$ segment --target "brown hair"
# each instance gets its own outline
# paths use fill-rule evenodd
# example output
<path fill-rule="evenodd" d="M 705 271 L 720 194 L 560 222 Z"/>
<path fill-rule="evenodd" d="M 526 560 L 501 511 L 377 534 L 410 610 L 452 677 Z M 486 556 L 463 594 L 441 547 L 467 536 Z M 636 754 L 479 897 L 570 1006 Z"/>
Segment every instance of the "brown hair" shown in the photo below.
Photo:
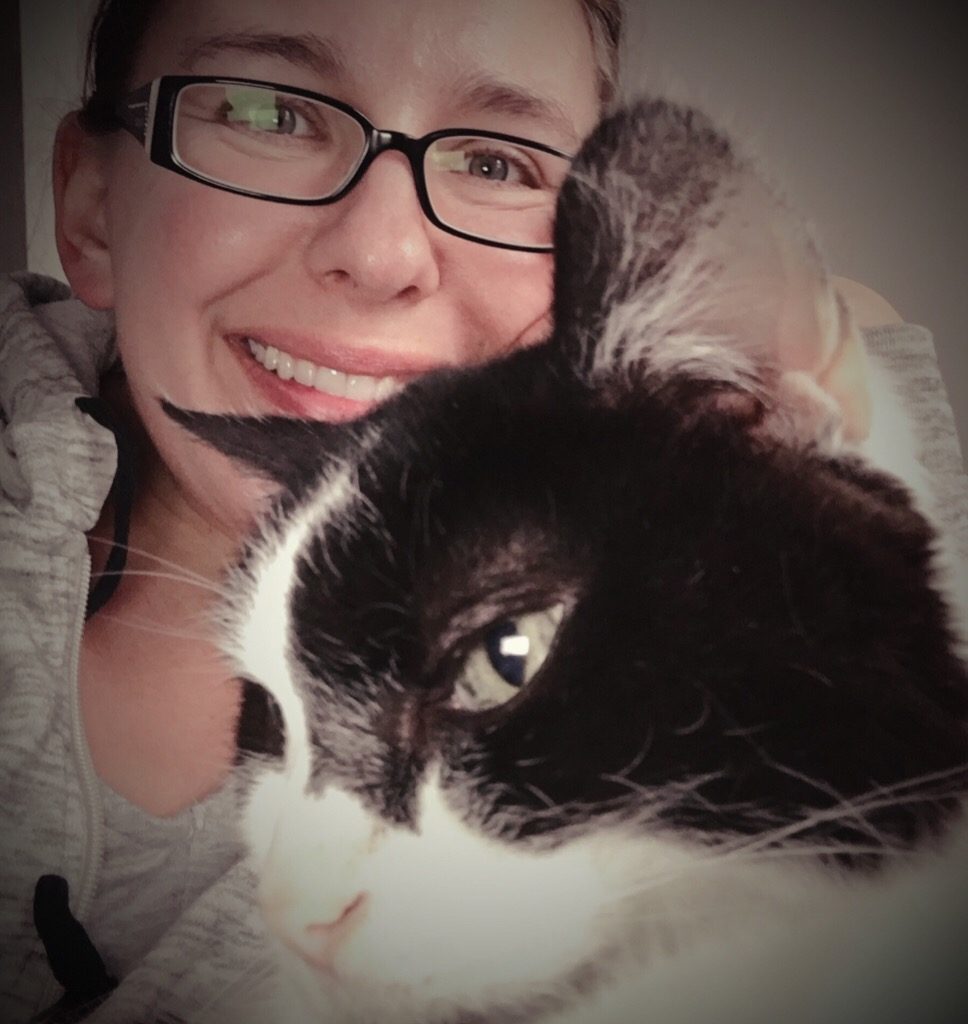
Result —
<path fill-rule="evenodd" d="M 81 124 L 88 132 L 97 133 L 113 130 L 118 126 L 113 112 L 122 98 L 135 84 L 131 81 L 133 69 L 150 22 L 160 7 L 160 0 L 99 0 L 90 28 L 87 40 L 84 87 L 79 118 Z"/>
<path fill-rule="evenodd" d="M 581 0 L 582 5 L 592 38 L 599 82 L 599 98 L 603 107 L 607 106 L 615 96 L 617 91 L 620 65 L 620 55 L 624 21 L 624 0 Z"/>
<path fill-rule="evenodd" d="M 99 0 L 87 40 L 85 84 L 79 118 L 84 128 L 93 133 L 109 131 L 117 126 L 112 111 L 130 88 L 137 84 L 131 81 L 133 68 L 151 20 L 160 8 L 162 0 Z M 580 0 L 592 39 L 598 72 L 599 98 L 604 108 L 616 93 L 623 22 L 623 0 Z"/>

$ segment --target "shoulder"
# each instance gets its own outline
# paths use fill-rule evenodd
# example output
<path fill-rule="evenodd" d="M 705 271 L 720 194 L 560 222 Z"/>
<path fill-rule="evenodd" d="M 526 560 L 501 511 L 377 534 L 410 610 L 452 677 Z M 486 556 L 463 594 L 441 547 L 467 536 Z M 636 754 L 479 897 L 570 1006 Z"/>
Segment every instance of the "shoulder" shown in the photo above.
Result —
<path fill-rule="evenodd" d="M 887 300 L 877 292 L 863 284 L 844 277 L 833 277 L 832 282 L 837 291 L 845 301 L 853 316 L 855 322 L 859 328 L 871 328 L 886 325 L 904 323 L 903 318 Z"/>

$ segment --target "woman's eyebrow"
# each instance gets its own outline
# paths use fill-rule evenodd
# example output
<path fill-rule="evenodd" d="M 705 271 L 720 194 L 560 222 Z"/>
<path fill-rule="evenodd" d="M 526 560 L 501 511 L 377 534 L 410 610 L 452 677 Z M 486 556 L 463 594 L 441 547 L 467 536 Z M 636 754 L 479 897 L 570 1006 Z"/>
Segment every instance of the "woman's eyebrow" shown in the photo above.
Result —
<path fill-rule="evenodd" d="M 295 66 L 304 68 L 323 78 L 344 77 L 348 74 L 346 61 L 335 43 L 313 33 L 291 35 L 259 31 L 225 33 L 190 40 L 181 51 L 180 59 L 183 66 L 189 71 L 201 60 L 229 52 L 280 58 Z M 454 92 L 459 99 L 459 106 L 470 111 L 480 111 L 526 118 L 556 130 L 573 146 L 580 144 L 581 136 L 565 107 L 552 97 L 536 93 L 522 85 L 493 77 L 484 73 L 476 73 L 457 83 Z"/>
<path fill-rule="evenodd" d="M 469 109 L 527 118 L 550 127 L 568 138 L 574 146 L 582 139 L 573 120 L 565 107 L 552 97 L 536 93 L 521 85 L 481 74 L 470 78 L 456 90 L 460 100 L 460 105 Z"/>
<path fill-rule="evenodd" d="M 302 67 L 321 77 L 337 76 L 345 73 L 346 65 L 337 47 L 330 41 L 312 33 L 292 35 L 267 32 L 233 32 L 190 40 L 181 51 L 181 64 L 190 71 L 200 60 L 232 51 L 253 55 L 280 58 L 295 66 Z"/>

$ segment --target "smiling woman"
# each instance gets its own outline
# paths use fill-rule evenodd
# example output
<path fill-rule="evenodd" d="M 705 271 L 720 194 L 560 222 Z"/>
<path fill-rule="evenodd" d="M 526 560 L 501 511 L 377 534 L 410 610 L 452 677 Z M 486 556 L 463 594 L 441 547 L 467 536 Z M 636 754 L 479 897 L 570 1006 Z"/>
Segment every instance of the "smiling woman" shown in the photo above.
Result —
<path fill-rule="evenodd" d="M 161 413 L 158 398 L 213 412 L 283 413 L 333 421 L 356 417 L 410 380 L 435 368 L 477 363 L 547 335 L 551 289 L 550 212 L 569 157 L 595 122 L 614 80 L 619 24 L 617 4 L 562 0 L 422 0 L 404 5 L 375 0 L 338 0 L 310 5 L 294 0 L 166 0 L 140 4 L 103 0 L 93 26 L 88 87 L 82 109 L 63 121 L 57 139 L 54 180 L 58 252 L 76 299 L 39 279 L 3 283 L 4 394 L 29 395 L 3 412 L 41 445 L 31 456 L 4 468 L 4 491 L 25 505 L 15 517 L 23 550 L 58 548 L 65 561 L 13 570 L 3 592 L 23 597 L 12 613 L 39 622 L 31 647 L 3 642 L 4 730 L 13 729 L 3 755 L 18 791 L 4 794 L 2 1016 L 24 1020 L 63 996 L 65 1013 L 100 993 L 107 973 L 125 981 L 101 1012 L 130 1021 L 196 1000 L 191 964 L 225 959 L 225 979 L 247 970 L 259 927 L 245 924 L 251 892 L 228 824 L 240 691 L 212 642 L 209 620 L 225 567 L 267 490 L 191 440 Z M 72 950 L 62 889 L 43 888 L 39 920 L 52 963 L 40 953 L 30 898 L 39 876 L 64 877 L 71 905 L 106 963 L 106 973 Z M 63 728 L 46 728 L 53 705 Z"/>
<path fill-rule="evenodd" d="M 229 469 L 198 452 L 159 417 L 155 397 L 160 392 L 187 405 L 215 410 L 277 410 L 323 418 L 344 418 L 364 412 L 365 404 L 282 379 L 300 362 L 350 377 L 403 382 L 434 367 L 471 362 L 544 336 L 547 326 L 551 260 L 540 253 L 505 251 L 449 237 L 446 227 L 491 240 L 546 246 L 547 236 L 529 203 L 510 210 L 500 225 L 468 223 L 468 201 L 455 213 L 452 189 L 423 188 L 428 164 L 405 152 L 386 152 L 368 168 L 364 156 L 386 148 L 387 136 L 374 136 L 370 125 L 418 138 L 444 130 L 519 138 L 517 153 L 551 157 L 572 150 L 598 114 L 598 88 L 592 41 L 580 5 L 556 3 L 500 4 L 485 18 L 473 3 L 449 5 L 443 18 L 438 3 L 396 7 L 336 3 L 324 4 L 308 19 L 303 4 L 279 4 L 268 29 L 258 31 L 261 4 L 193 4 L 191 20 L 178 2 L 156 10 L 135 66 L 114 97 L 95 87 L 86 110 L 106 134 L 117 123 L 118 99 L 165 74 L 150 99 L 151 157 L 159 163 L 250 190 L 333 200 L 320 207 L 261 202 L 188 183 L 149 163 L 138 147 L 111 133 L 111 160 L 87 165 L 108 185 L 98 206 L 72 202 L 73 177 L 62 192 L 61 258 L 78 294 L 92 306 L 112 306 L 133 403 L 168 468 L 183 482 L 192 507 L 233 535 L 250 516 L 251 500 Z M 303 102 L 317 96 L 360 141 L 340 183 L 322 183 L 318 163 L 287 159 L 285 176 L 254 156 L 251 129 L 243 137 L 223 106 L 172 71 L 282 84 Z M 225 124 L 205 137 L 222 141 L 201 153 L 197 118 L 189 115 L 200 102 L 217 102 Z M 77 245 L 94 210 L 110 225 L 110 245 L 93 251 Z M 279 351 L 283 373 L 271 375 L 250 355 L 249 341 Z M 65 131 L 63 152 L 82 153 L 88 142 Z M 554 12 L 559 28 L 538 47 L 533 43 Z M 366 390 L 362 381 L 350 383 L 347 394 Z M 213 476 L 224 483 L 213 491 L 207 486 Z M 440 142 L 423 154 L 442 153 Z M 401 60 L 412 67 L 401 77 Z"/>

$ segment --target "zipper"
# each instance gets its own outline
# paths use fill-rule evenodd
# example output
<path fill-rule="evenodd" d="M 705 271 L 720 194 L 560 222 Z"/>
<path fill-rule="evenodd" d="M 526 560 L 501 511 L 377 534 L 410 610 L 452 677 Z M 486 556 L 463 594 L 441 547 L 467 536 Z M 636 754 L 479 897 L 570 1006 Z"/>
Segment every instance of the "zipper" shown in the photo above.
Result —
<path fill-rule="evenodd" d="M 88 746 L 81 711 L 78 673 L 81 643 L 86 619 L 84 614 L 92 575 L 90 553 L 85 549 L 76 605 L 79 610 L 70 653 L 68 681 L 70 688 L 71 737 L 84 815 L 84 845 L 77 891 L 71 893 L 71 910 L 75 917 L 82 922 L 90 909 L 104 854 L 105 832 L 103 809 L 98 782 Z M 41 1007 L 47 1007 L 60 998 L 61 990 L 55 978 L 51 976 L 44 985 Z"/>
<path fill-rule="evenodd" d="M 91 757 L 83 724 L 78 675 L 81 642 L 85 621 L 82 611 L 76 628 L 70 666 L 72 737 L 86 824 L 84 849 L 78 890 L 73 913 L 82 922 L 91 906 L 104 852 L 105 828 L 99 784 Z M 89 553 L 85 552 L 78 608 L 85 609 L 91 580 L 91 559 Z"/>

